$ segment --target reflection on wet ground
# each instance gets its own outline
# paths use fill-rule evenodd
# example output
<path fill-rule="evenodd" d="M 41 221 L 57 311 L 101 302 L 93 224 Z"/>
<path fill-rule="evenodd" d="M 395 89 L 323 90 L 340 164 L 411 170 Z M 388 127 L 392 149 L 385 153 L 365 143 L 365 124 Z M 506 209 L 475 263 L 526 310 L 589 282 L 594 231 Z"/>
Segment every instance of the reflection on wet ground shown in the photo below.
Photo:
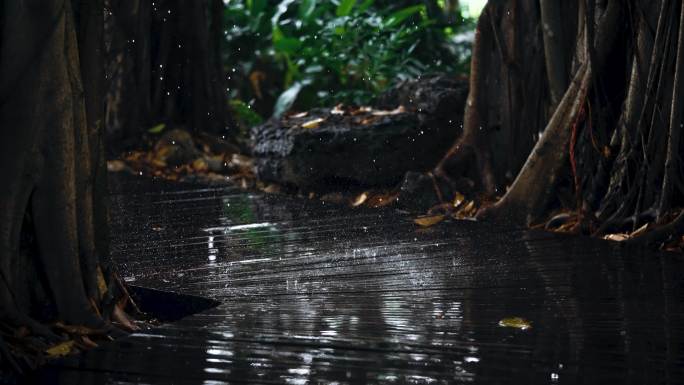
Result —
<path fill-rule="evenodd" d="M 618 244 L 470 222 L 444 223 L 428 229 L 417 229 L 410 218 L 391 210 L 353 210 L 300 199 L 253 194 L 230 188 L 166 185 L 144 181 L 117 180 L 113 187 L 113 255 L 127 281 L 136 285 L 206 297 L 222 302 L 218 307 L 102 347 L 56 365 L 45 375 L 62 384 L 139 383 L 216 384 L 239 382 L 302 384 L 313 383 L 404 383 L 423 384 L 464 382 L 487 383 L 597 383 L 684 384 L 684 262 L 681 257 L 627 249 Z M 500 320 L 517 316 L 532 324 L 527 330 L 499 326 Z"/>

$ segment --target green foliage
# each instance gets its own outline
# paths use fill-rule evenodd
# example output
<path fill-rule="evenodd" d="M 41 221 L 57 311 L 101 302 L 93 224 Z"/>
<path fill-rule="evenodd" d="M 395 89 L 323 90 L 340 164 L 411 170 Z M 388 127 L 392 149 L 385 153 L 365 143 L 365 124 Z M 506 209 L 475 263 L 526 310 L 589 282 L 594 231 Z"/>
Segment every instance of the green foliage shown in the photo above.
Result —
<path fill-rule="evenodd" d="M 158 124 L 149 129 L 148 130 L 149 133 L 155 134 L 159 134 L 166 128 L 166 124 L 162 123 Z"/>
<path fill-rule="evenodd" d="M 292 106 L 302 109 L 323 105 L 331 105 L 339 102 L 365 104 L 395 82 L 433 72 L 467 73 L 471 44 L 466 40 L 459 42 L 457 38 L 461 32 L 472 28 L 472 21 L 463 19 L 460 15 L 429 15 L 425 5 L 400 6 L 401 2 L 392 2 L 369 0 L 283 0 L 272 2 L 265 0 L 231 0 L 226 8 L 226 36 L 228 48 L 224 59 L 230 71 L 233 96 L 246 100 L 271 100 L 268 113 L 281 114 Z M 258 83 L 254 81 L 256 71 L 263 76 Z"/>
<path fill-rule="evenodd" d="M 249 127 L 263 123 L 263 118 L 257 113 L 252 110 L 249 105 L 241 100 L 237 99 L 231 99 L 229 103 L 233 117 L 242 125 Z"/>
<path fill-rule="evenodd" d="M 234 139 L 241 143 L 248 141 L 249 135 L 249 129 L 264 122 L 263 117 L 253 110 L 250 105 L 239 99 L 232 99 L 228 101 L 232 117 L 237 125 L 237 130 L 234 134 Z"/>

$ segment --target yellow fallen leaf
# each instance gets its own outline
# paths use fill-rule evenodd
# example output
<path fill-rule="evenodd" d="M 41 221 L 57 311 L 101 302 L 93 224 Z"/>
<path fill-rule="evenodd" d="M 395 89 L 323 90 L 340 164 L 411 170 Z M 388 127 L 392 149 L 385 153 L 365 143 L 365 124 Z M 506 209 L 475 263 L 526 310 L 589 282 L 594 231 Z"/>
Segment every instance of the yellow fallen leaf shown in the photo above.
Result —
<path fill-rule="evenodd" d="M 429 227 L 434 225 L 444 220 L 445 216 L 440 214 L 440 215 L 429 216 L 421 217 L 415 219 L 414 222 L 415 223 L 422 227 Z"/>
<path fill-rule="evenodd" d="M 342 104 L 337 104 L 330 112 L 331 114 L 336 115 L 344 115 L 345 113 L 344 108 L 343 110 L 344 105 Z"/>
<path fill-rule="evenodd" d="M 505 318 L 499 321 L 498 325 L 502 327 L 506 327 L 515 328 L 522 330 L 526 330 L 532 328 L 531 322 L 527 320 L 520 317 L 508 317 L 510 318 Z"/>
<path fill-rule="evenodd" d="M 71 341 L 66 341 L 58 344 L 47 349 L 45 352 L 49 357 L 62 357 L 68 355 L 72 350 L 74 346 L 74 340 L 69 340 Z"/>
<path fill-rule="evenodd" d="M 646 223 L 638 229 L 631 233 L 629 236 L 631 238 L 637 237 L 642 235 L 646 233 L 649 229 L 649 223 Z"/>
<path fill-rule="evenodd" d="M 206 160 L 202 158 L 197 158 L 199 159 L 194 160 L 192 164 L 192 167 L 195 171 L 200 172 L 206 172 L 208 169 L 208 164 Z"/>
<path fill-rule="evenodd" d="M 454 196 L 453 205 L 454 207 L 458 207 L 460 204 L 464 202 L 465 198 L 465 196 L 459 192 L 456 192 Z"/>
<path fill-rule="evenodd" d="M 318 127 L 325 119 L 323 118 L 318 118 L 306 122 L 301 125 L 302 128 L 307 129 L 314 129 Z"/>
<path fill-rule="evenodd" d="M 111 161 L 107 161 L 107 168 L 109 172 L 120 172 L 126 169 L 126 165 L 123 161 L 119 160 L 109 160 Z"/>
<path fill-rule="evenodd" d="M 372 111 L 372 115 L 377 116 L 381 116 L 396 115 L 402 113 L 406 111 L 404 106 L 400 104 L 400 106 L 393 110 L 376 110 Z"/>
<path fill-rule="evenodd" d="M 308 112 L 302 112 L 290 116 L 290 118 L 294 118 L 294 119 L 306 117 L 308 114 Z"/>
<path fill-rule="evenodd" d="M 354 198 L 356 199 L 352 202 L 352 206 L 354 207 L 357 207 L 363 204 L 368 198 L 368 194 L 365 192 Z"/>
<path fill-rule="evenodd" d="M 608 234 L 603 237 L 604 239 L 614 241 L 620 242 L 629 239 L 629 235 L 628 234 L 620 233 L 617 233 L 613 234 Z"/>

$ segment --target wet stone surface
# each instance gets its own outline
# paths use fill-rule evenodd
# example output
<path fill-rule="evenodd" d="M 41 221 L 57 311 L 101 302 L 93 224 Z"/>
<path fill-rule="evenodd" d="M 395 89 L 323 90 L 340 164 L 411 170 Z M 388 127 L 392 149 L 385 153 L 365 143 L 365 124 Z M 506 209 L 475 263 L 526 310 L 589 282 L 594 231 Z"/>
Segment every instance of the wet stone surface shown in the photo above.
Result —
<path fill-rule="evenodd" d="M 595 383 L 675 384 L 684 382 L 684 263 L 679 256 L 630 250 L 613 243 L 467 222 L 442 223 L 430 229 L 417 229 L 410 218 L 390 210 L 353 210 L 280 196 L 252 194 L 233 189 L 161 184 L 141 179 L 137 182 L 119 181 L 113 185 L 113 253 L 126 280 L 136 285 L 206 297 L 222 302 L 219 306 L 143 333 L 139 333 L 53 365 L 41 374 L 43 380 L 63 384 L 125 384 L 129 383 L 172 384 L 270 383 L 303 384 L 409 383 L 418 384 L 471 382 L 484 383 L 556 384 Z M 525 329 L 499 325 L 532 325 Z"/>

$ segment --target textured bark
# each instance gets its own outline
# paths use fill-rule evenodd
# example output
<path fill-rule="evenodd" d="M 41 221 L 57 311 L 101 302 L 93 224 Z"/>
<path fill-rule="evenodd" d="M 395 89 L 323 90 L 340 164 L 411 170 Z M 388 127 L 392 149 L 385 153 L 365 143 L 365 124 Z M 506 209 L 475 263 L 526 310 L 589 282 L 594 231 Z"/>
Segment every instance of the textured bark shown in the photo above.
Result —
<path fill-rule="evenodd" d="M 29 326 L 34 334 L 51 335 L 40 323 L 55 321 L 101 329 L 108 328 L 102 314 L 109 314 L 115 302 L 112 296 L 116 282 L 108 257 L 106 203 L 106 172 L 103 155 L 102 132 L 103 110 L 102 95 L 103 51 L 102 30 L 103 4 L 99 1 L 53 0 L 47 1 L 6 2 L 2 11 L 3 27 L 0 53 L 0 168 L 4 181 L 0 189 L 0 323 L 13 327 Z"/>
<path fill-rule="evenodd" d="M 549 102 L 547 97 L 548 89 L 544 68 L 543 44 L 538 0 L 521 0 L 517 1 L 492 1 L 487 4 L 478 22 L 472 56 L 470 94 L 466 107 L 463 134 L 436 168 L 435 174 L 456 179 L 463 175 L 473 179 L 474 184 L 489 195 L 498 195 L 505 191 L 506 185 L 510 184 L 521 167 L 546 123 Z"/>
<path fill-rule="evenodd" d="M 463 167 L 454 167 L 466 159 L 489 159 L 467 167 L 477 172 L 482 193 L 498 196 L 492 185 L 501 189 L 508 179 L 501 177 L 497 154 L 523 154 L 528 160 L 518 169 L 514 158 L 505 163 L 517 176 L 504 196 L 493 206 L 481 211 L 480 218 L 503 217 L 522 224 L 545 217 L 551 209 L 576 209 L 580 221 L 574 229 L 596 234 L 634 231 L 648 221 L 657 221 L 655 236 L 643 238 L 663 240 L 662 233 L 671 236 L 682 228 L 677 209 L 684 203 L 682 180 L 684 171 L 681 164 L 683 111 L 682 51 L 684 22 L 681 1 L 616 0 L 569 2 L 508 0 L 489 3 L 479 22 L 473 53 L 470 96 L 465 115 L 464 133 L 437 167 L 435 172 L 453 179 L 466 174 Z M 530 127 L 541 134 L 533 149 L 516 148 L 515 141 L 501 142 L 496 139 L 497 120 L 517 138 L 530 138 Z M 539 88 L 525 77 L 521 69 L 532 68 L 541 59 L 544 69 L 534 74 L 544 80 Z M 536 119 L 524 110 L 531 101 L 544 112 L 550 106 L 550 118 Z M 521 11 L 529 21 L 541 20 L 542 32 L 522 26 L 515 21 Z M 525 56 L 515 55 L 518 41 L 529 42 Z M 524 84 L 528 94 L 515 94 L 516 84 Z M 530 49 L 541 36 L 544 50 Z M 574 82 L 566 83 L 566 74 L 574 74 Z M 488 32 L 483 27 L 488 24 L 493 26 Z"/>
<path fill-rule="evenodd" d="M 107 95 L 107 131 L 109 136 L 118 140 L 135 141 L 151 126 L 160 123 L 186 127 L 197 132 L 201 131 L 216 134 L 226 134 L 231 122 L 228 117 L 224 73 L 220 52 L 223 27 L 222 21 L 223 3 L 219 0 L 163 0 L 156 2 L 153 8 L 147 1 L 108 0 L 112 14 L 108 20 L 107 40 L 111 42 L 108 52 L 108 65 L 111 82 Z"/>

